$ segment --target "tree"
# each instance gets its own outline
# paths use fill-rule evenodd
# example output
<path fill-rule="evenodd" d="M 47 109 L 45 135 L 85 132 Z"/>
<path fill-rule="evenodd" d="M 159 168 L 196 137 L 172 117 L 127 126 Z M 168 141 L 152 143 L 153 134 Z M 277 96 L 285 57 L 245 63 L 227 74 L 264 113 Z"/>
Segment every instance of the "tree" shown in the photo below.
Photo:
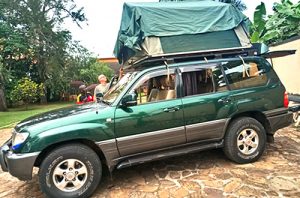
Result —
<path fill-rule="evenodd" d="M 22 36 L 26 41 L 25 43 L 29 45 L 28 52 L 21 55 L 26 59 L 30 59 L 31 67 L 35 69 L 39 82 L 46 84 L 45 82 L 51 74 L 53 63 L 55 62 L 55 67 L 64 65 L 64 60 L 68 55 L 68 48 L 72 38 L 70 32 L 60 28 L 61 24 L 68 18 L 72 20 L 80 26 L 80 22 L 86 21 L 86 19 L 82 8 L 78 9 L 73 0 L 1 0 L 2 4 L 0 10 L 0 21 L 4 21 L 9 27 L 18 32 L 22 32 Z M 15 57 L 10 55 L 4 59 L 15 59 Z M 47 100 L 43 96 L 42 101 L 46 102 Z M 44 87 L 45 93 L 48 87 Z"/>
<path fill-rule="evenodd" d="M 98 81 L 97 79 L 100 74 L 105 74 L 109 78 L 113 76 L 113 71 L 107 64 L 99 63 L 95 57 L 84 47 L 77 42 L 73 42 L 71 46 L 70 46 L 72 53 L 70 53 L 68 57 L 65 58 L 62 65 L 55 64 L 55 59 L 54 61 L 52 68 L 50 69 L 54 71 L 49 71 L 49 75 L 47 80 L 45 82 L 47 88 L 48 88 L 47 92 L 49 100 L 56 100 L 60 98 L 63 93 L 70 91 L 70 82 L 76 80 L 85 82 L 87 85 L 90 84 L 97 83 Z M 60 72 L 54 72 L 58 70 Z"/>
<path fill-rule="evenodd" d="M 24 32 L 14 29 L 8 22 L 3 20 L 2 11 L 0 14 L 0 70 L 1 98 L 0 102 L 2 107 L 1 106 L 0 111 L 6 110 L 6 108 L 2 108 L 11 105 L 11 101 L 8 96 L 12 88 L 16 82 L 15 79 L 19 79 L 25 76 L 32 69 L 31 65 L 30 50 L 28 43 L 25 38 Z M 33 72 L 31 76 L 34 76 Z"/>
<path fill-rule="evenodd" d="M 297 35 L 300 35 L 300 2 L 294 4 L 289 0 L 282 0 L 281 3 L 274 3 L 273 10 L 274 10 L 274 14 L 270 16 L 269 16 L 268 20 L 266 24 L 266 32 L 263 37 L 263 39 L 267 44 L 279 42 Z"/>
<path fill-rule="evenodd" d="M 0 111 L 7 111 L 7 106 L 5 94 L 4 91 L 5 93 L 4 84 L 4 75 L 3 77 L 4 69 L 3 65 L 0 60 Z"/>
<path fill-rule="evenodd" d="M 113 75 L 113 73 L 114 73 L 112 69 L 107 66 L 109 65 L 102 63 L 98 62 L 95 58 L 91 58 L 91 59 L 88 64 L 87 67 L 80 69 L 80 74 L 79 79 L 89 84 L 97 82 L 98 77 L 100 74 L 104 74 L 109 80 Z"/>
<path fill-rule="evenodd" d="M 263 42 L 263 37 L 266 32 L 266 30 L 265 25 L 267 20 L 266 17 L 266 10 L 265 5 L 262 1 L 261 4 L 257 6 L 254 13 L 253 22 L 251 28 L 251 33 L 250 31 L 251 37 L 251 42 Z"/>
<path fill-rule="evenodd" d="M 265 6 L 262 2 L 259 6 L 258 5 L 254 14 L 254 22 L 251 29 L 251 42 L 264 42 L 268 44 L 279 42 L 297 35 L 300 35 L 300 2 L 294 4 L 289 0 L 282 0 L 281 3 L 274 3 L 273 9 L 275 14 L 269 15 L 266 19 L 266 11 Z"/>
<path fill-rule="evenodd" d="M 25 77 L 18 81 L 17 85 L 14 88 L 11 93 L 11 99 L 16 102 L 21 101 L 23 101 L 26 107 L 26 111 L 28 108 L 28 104 L 36 101 L 44 94 L 43 91 L 43 84 L 38 84 L 31 80 L 27 77 Z"/>

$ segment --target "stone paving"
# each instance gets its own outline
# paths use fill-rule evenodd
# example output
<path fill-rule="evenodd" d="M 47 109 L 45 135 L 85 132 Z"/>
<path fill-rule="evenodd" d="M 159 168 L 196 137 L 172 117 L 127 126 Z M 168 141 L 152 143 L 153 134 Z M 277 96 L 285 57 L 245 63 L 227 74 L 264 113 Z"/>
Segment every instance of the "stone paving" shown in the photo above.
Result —
<path fill-rule="evenodd" d="M 103 177 L 102 181 L 93 197 L 109 197 L 113 198 L 118 197 L 193 197 L 266 197 L 300 197 L 300 130 L 295 128 L 290 127 L 280 130 L 275 137 L 275 143 L 268 145 L 266 151 L 259 161 L 254 163 L 243 165 L 239 165 L 227 160 L 221 150 L 214 150 L 197 153 L 150 163 L 115 171 L 111 180 L 110 175 L 106 172 Z M 44 197 L 39 189 L 37 175 L 35 174 L 33 180 L 26 182 L 21 181 L 0 170 L 0 197 Z M 10 130 L 0 130 L 0 143 L 2 144 L 10 135 Z"/>

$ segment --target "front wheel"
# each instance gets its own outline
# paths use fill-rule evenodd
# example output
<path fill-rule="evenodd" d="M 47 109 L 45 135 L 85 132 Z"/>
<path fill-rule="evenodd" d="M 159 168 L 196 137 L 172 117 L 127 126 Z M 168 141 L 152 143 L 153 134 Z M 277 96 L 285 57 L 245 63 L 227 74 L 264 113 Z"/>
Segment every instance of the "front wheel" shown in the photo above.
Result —
<path fill-rule="evenodd" d="M 79 197 L 88 197 L 94 192 L 98 185 L 100 181 L 102 173 L 102 168 L 100 160 L 96 153 L 93 150 L 86 146 L 81 144 L 69 144 L 58 148 L 50 153 L 43 161 L 40 167 L 39 174 L 39 181 L 41 189 L 47 197 L 64 197 L 68 198 Z"/>
<path fill-rule="evenodd" d="M 256 161 L 263 153 L 265 149 L 266 143 L 266 133 L 264 128 L 260 122 L 253 118 L 249 117 L 243 117 L 235 120 L 230 124 L 227 130 L 224 140 L 224 152 L 228 158 L 235 162 L 243 164 L 244 163 L 248 163 Z"/>

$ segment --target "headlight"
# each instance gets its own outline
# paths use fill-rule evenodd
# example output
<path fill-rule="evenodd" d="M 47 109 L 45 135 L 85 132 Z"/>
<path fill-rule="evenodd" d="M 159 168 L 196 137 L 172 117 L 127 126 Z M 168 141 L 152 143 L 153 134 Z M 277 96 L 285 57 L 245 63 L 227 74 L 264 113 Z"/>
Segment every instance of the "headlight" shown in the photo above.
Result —
<path fill-rule="evenodd" d="M 21 133 L 13 132 L 12 137 L 12 149 L 15 150 L 19 148 L 20 148 L 20 147 L 28 137 L 29 135 L 29 133 L 23 132 L 25 133 Z"/>

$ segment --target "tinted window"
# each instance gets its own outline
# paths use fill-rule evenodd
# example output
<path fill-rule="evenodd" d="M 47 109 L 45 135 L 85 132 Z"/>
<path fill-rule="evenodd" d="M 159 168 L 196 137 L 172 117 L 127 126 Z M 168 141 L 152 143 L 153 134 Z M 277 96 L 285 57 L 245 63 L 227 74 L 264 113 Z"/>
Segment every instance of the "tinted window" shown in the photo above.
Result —
<path fill-rule="evenodd" d="M 266 84 L 267 80 L 266 69 L 263 64 L 262 64 L 257 61 L 253 61 L 253 60 L 249 61 L 245 60 L 243 64 L 243 60 L 240 60 L 236 61 L 232 61 L 223 63 L 224 70 L 230 87 L 232 90 L 251 87 L 261 86 Z"/>
<path fill-rule="evenodd" d="M 200 69 L 200 68 L 196 69 L 196 71 L 183 72 L 182 77 L 183 80 L 184 96 L 196 95 L 214 92 L 227 90 L 226 83 L 224 79 L 224 77 L 220 68 L 218 67 L 212 67 L 208 68 L 204 68 Z"/>

